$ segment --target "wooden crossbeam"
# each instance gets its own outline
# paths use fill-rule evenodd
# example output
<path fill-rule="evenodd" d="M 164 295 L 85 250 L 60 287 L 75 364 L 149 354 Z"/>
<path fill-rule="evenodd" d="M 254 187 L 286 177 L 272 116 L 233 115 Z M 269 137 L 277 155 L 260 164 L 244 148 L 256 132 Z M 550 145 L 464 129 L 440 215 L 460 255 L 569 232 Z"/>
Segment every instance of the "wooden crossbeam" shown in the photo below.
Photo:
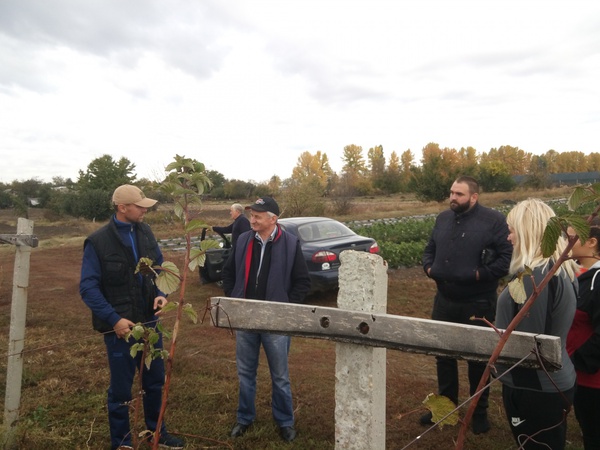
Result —
<path fill-rule="evenodd" d="M 216 327 L 266 332 L 331 340 L 438 356 L 446 356 L 459 359 L 487 362 L 498 342 L 500 336 L 491 328 L 385 314 L 375 314 L 309 305 L 219 297 L 212 297 L 211 302 L 211 317 Z M 548 370 L 555 370 L 561 366 L 560 337 L 514 331 L 511 335 L 497 362 L 511 366 L 530 353 L 523 366 L 533 368 L 540 367 L 533 352 L 537 346 Z"/>

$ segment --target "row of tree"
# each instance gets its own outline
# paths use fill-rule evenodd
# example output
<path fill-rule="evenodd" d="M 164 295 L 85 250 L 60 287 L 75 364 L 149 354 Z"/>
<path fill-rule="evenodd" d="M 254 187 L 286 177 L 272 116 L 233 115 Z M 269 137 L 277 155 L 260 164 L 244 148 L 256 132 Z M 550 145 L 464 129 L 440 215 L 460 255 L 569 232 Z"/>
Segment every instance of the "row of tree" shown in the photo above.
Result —
<path fill-rule="evenodd" d="M 205 171 L 213 186 L 208 195 L 218 199 L 246 199 L 269 194 L 283 199 L 290 215 L 323 214 L 325 198 L 333 199 L 338 213 L 345 213 L 349 205 L 348 199 L 357 196 L 411 192 L 426 201 L 442 201 L 447 198 L 449 186 L 459 174 L 471 175 L 477 178 L 485 191 L 510 191 L 516 187 L 515 176 L 525 175 L 527 184 L 538 189 L 549 186 L 551 174 L 596 171 L 600 171 L 600 153 L 565 152 L 561 153 L 551 150 L 542 155 L 534 155 L 516 147 L 504 146 L 479 154 L 471 147 L 457 149 L 441 148 L 437 143 L 429 143 L 422 150 L 422 158 L 418 163 L 410 149 L 399 155 L 394 151 L 386 159 L 382 145 L 369 148 L 365 157 L 362 146 L 346 145 L 342 155 L 343 165 L 340 173 L 333 172 L 327 154 L 320 151 L 314 153 L 302 152 L 290 176 L 286 178 L 275 175 L 268 181 L 259 183 L 227 178 L 219 171 Z M 0 208 L 12 207 L 26 210 L 34 198 L 36 205 L 49 208 L 60 215 L 66 214 L 78 217 L 102 219 L 111 214 L 109 198 L 115 187 L 127 183 L 137 184 L 164 202 L 156 186 L 161 180 L 136 179 L 135 165 L 125 157 L 115 160 L 111 155 L 104 155 L 91 161 L 86 170 L 80 170 L 76 181 L 58 177 L 47 183 L 33 179 L 0 185 Z"/>

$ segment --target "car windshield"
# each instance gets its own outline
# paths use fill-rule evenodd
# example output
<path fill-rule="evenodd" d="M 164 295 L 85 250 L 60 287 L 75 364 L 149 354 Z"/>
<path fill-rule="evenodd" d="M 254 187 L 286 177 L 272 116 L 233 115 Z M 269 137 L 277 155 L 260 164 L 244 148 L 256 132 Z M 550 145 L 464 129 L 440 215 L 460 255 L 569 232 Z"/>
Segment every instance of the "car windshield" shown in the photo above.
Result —
<path fill-rule="evenodd" d="M 309 223 L 298 226 L 298 234 L 304 242 L 309 242 L 346 236 L 354 235 L 354 232 L 344 225 L 336 221 L 318 221 L 320 222 Z"/>

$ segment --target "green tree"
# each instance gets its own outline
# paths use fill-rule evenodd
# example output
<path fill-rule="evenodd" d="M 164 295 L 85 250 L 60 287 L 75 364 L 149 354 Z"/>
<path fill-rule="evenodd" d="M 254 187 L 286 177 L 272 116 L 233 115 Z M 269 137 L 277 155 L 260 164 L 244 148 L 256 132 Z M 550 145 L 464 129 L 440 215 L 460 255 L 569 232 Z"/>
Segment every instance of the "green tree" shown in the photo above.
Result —
<path fill-rule="evenodd" d="M 400 192 L 402 188 L 402 180 L 400 170 L 400 161 L 396 152 L 394 150 L 390 156 L 389 162 L 383 173 L 376 182 L 374 180 L 375 187 L 388 194 Z"/>
<path fill-rule="evenodd" d="M 52 187 L 51 183 L 46 183 L 36 178 L 32 178 L 27 180 L 21 181 L 16 180 L 12 182 L 11 187 L 13 193 L 18 199 L 18 203 L 31 206 L 34 205 L 30 202 L 34 199 L 36 199 L 38 203 L 34 206 L 45 207 L 50 199 L 52 194 Z"/>
<path fill-rule="evenodd" d="M 121 157 L 117 162 L 110 155 L 106 154 L 93 160 L 88 166 L 85 172 L 80 170 L 77 185 L 78 191 L 93 190 L 100 190 L 108 192 L 112 192 L 117 187 L 124 184 L 134 184 L 136 177 L 133 173 L 135 166 L 127 158 Z"/>
<path fill-rule="evenodd" d="M 459 166 L 457 162 L 459 153 L 452 149 L 440 149 L 438 144 L 434 143 L 429 143 L 423 149 L 422 167 L 413 167 L 411 171 L 412 175 L 410 187 L 416 194 L 419 199 L 426 201 L 436 201 L 440 202 L 448 198 L 449 193 L 449 189 L 452 183 L 460 173 Z"/>
<path fill-rule="evenodd" d="M 247 199 L 251 197 L 254 193 L 255 185 L 250 182 L 233 179 L 226 182 L 223 187 L 225 197 L 229 199 Z"/>
<path fill-rule="evenodd" d="M 490 161 L 479 164 L 477 179 L 484 192 L 507 192 L 512 190 L 516 187 L 516 183 L 510 174 L 507 167 L 501 161 Z"/>
<path fill-rule="evenodd" d="M 318 184 L 314 182 L 303 182 L 291 178 L 285 181 L 285 187 L 283 190 L 283 205 L 282 214 L 287 217 L 302 216 L 323 216 L 325 209 L 325 202 L 322 190 Z"/>
<path fill-rule="evenodd" d="M 528 171 L 528 175 L 526 180 L 525 185 L 539 189 L 543 189 L 549 187 L 551 182 L 550 177 L 550 173 L 548 167 L 548 163 L 545 156 L 533 155 L 531 159 L 530 164 Z"/>

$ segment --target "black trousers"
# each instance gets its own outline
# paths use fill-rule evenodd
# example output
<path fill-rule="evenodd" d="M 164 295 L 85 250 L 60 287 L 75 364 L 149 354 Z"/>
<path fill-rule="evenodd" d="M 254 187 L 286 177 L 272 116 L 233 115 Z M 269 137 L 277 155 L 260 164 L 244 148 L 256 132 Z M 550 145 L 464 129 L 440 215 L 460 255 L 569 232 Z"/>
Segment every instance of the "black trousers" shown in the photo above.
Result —
<path fill-rule="evenodd" d="M 564 450 L 566 442 L 567 421 L 565 412 L 569 410 L 575 391 L 575 387 L 563 392 L 543 392 L 514 388 L 503 385 L 502 393 L 504 405 L 509 425 L 516 442 L 520 447 L 528 437 L 532 437 L 522 448 L 527 450 L 538 449 Z"/>
<path fill-rule="evenodd" d="M 433 320 L 452 322 L 480 326 L 488 326 L 482 320 L 471 320 L 472 317 L 479 318 L 485 317 L 489 322 L 493 322 L 495 318 L 497 295 L 494 291 L 481 297 L 464 301 L 453 301 L 444 297 L 438 292 L 435 297 L 432 315 Z M 442 357 L 436 357 L 439 395 L 445 396 L 458 405 L 459 381 L 457 359 Z M 485 363 L 479 363 L 468 361 L 468 367 L 469 391 L 471 396 L 475 393 L 486 367 Z M 483 391 L 473 414 L 482 415 L 487 413 L 489 393 L 489 387 Z"/>
<path fill-rule="evenodd" d="M 600 450 L 600 389 L 577 385 L 574 400 L 574 408 L 576 417 L 581 429 L 582 433 L 585 450 Z"/>

